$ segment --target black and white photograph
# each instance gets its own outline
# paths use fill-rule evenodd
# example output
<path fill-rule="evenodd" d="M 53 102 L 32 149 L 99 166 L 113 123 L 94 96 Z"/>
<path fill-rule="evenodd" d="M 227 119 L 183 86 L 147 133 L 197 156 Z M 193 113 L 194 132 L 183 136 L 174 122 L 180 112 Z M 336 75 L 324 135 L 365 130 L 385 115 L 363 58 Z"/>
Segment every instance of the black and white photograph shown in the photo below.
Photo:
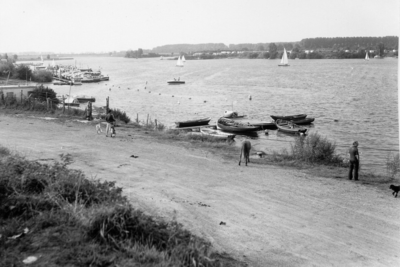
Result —
<path fill-rule="evenodd" d="M 276 267 L 342 266 L 383 267 L 400 266 L 400 207 L 399 66 L 400 0 L 342 0 L 245 0 L 13 0 L 0 3 L 0 267 L 131 267 L 135 266 L 156 267 Z"/>

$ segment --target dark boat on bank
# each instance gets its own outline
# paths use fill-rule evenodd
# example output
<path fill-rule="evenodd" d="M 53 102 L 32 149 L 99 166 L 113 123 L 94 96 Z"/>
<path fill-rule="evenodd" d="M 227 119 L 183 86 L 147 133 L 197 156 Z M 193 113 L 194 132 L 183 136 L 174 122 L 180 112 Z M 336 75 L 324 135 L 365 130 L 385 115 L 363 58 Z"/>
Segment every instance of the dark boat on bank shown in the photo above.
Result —
<path fill-rule="evenodd" d="M 308 129 L 303 127 L 299 126 L 292 121 L 282 120 L 278 119 L 276 122 L 276 126 L 278 127 L 278 130 L 286 133 L 295 134 L 306 134 L 306 133 Z"/>
<path fill-rule="evenodd" d="M 303 125 L 310 124 L 316 119 L 314 118 L 308 117 L 303 119 L 290 120 L 293 122 L 298 125 Z"/>
<path fill-rule="evenodd" d="M 271 118 L 275 120 L 276 122 L 278 119 L 283 120 L 298 120 L 303 119 L 307 117 L 307 114 L 299 114 L 295 115 L 289 115 L 285 116 L 277 115 L 271 115 Z"/>
<path fill-rule="evenodd" d="M 225 117 L 222 117 L 218 119 L 217 124 L 217 128 L 222 130 L 225 131 L 238 133 L 242 133 L 255 132 L 259 130 L 260 129 L 259 126 L 248 125 L 240 123 L 234 120 L 223 118 Z"/>
<path fill-rule="evenodd" d="M 208 125 L 211 119 L 210 117 L 206 117 L 208 118 L 204 118 L 191 120 L 176 122 L 175 121 L 176 127 L 190 127 L 197 126 Z"/>

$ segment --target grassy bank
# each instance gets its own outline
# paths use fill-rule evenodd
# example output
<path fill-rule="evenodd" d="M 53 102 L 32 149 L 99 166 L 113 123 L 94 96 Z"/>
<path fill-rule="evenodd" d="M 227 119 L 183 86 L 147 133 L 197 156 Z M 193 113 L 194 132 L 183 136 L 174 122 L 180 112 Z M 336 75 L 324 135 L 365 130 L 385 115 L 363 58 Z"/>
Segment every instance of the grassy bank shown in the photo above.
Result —
<path fill-rule="evenodd" d="M 38 266 L 245 266 L 226 256 L 215 254 L 208 242 L 191 234 L 175 221 L 167 222 L 148 216 L 142 211 L 134 209 L 122 194 L 122 189 L 115 186 L 115 182 L 88 179 L 81 171 L 69 169 L 68 165 L 72 162 L 70 155 L 61 155 L 60 160 L 52 165 L 43 164 L 33 161 L 29 161 L 18 155 L 12 153 L 6 148 L 0 146 L 0 266 L 22 266 L 22 260 L 30 256 L 36 256 Z"/>

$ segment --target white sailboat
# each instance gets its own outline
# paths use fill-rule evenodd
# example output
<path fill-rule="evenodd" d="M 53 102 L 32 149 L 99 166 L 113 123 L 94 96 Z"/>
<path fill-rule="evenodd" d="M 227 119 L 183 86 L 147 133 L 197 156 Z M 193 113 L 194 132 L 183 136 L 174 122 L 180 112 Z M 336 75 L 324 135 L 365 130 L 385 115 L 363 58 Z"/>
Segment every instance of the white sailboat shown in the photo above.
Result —
<path fill-rule="evenodd" d="M 367 50 L 365 60 L 369 60 L 369 57 L 368 52 Z"/>
<path fill-rule="evenodd" d="M 183 55 L 181 59 L 183 63 L 184 62 L 186 61 L 184 55 Z"/>
<path fill-rule="evenodd" d="M 289 66 L 288 61 L 287 53 L 285 47 L 284 50 L 282 57 L 281 62 L 278 66 Z"/>
<path fill-rule="evenodd" d="M 180 56 L 178 58 L 178 62 L 177 60 L 176 66 L 181 67 L 185 66 L 183 64 L 183 62 Z"/>

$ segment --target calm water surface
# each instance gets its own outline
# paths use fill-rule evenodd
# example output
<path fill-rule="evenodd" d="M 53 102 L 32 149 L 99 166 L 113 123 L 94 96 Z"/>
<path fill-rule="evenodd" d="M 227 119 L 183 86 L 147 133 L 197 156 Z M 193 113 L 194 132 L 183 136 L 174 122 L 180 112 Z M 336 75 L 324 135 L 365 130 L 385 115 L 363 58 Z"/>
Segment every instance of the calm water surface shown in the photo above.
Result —
<path fill-rule="evenodd" d="M 361 59 L 343 60 L 290 60 L 290 67 L 278 67 L 279 60 L 248 60 L 244 59 L 200 60 L 186 61 L 184 68 L 175 67 L 175 60 L 113 58 L 109 57 L 76 57 L 76 65 L 81 67 L 102 68 L 102 73 L 110 75 L 110 81 L 71 87 L 71 95 L 78 94 L 92 95 L 96 97 L 95 105 L 104 106 L 106 97 L 110 96 L 110 106 L 125 111 L 134 120 L 139 113 L 139 119 L 144 121 L 147 115 L 169 126 L 173 126 L 175 121 L 204 117 L 212 117 L 212 125 L 227 110 L 234 110 L 255 120 L 271 121 L 270 114 L 289 114 L 306 113 L 310 117 L 316 118 L 314 124 L 309 127 L 311 132 L 316 132 L 336 143 L 338 152 L 347 156 L 347 151 L 353 140 L 358 140 L 361 154 L 362 169 L 377 172 L 384 171 L 386 159 L 389 153 L 399 153 L 398 95 L 398 60 L 390 58 L 366 61 Z M 271 130 L 267 137 L 261 130 L 257 138 L 253 138 L 252 143 L 255 150 L 262 150 L 268 153 L 285 148 L 289 149 L 295 137 Z M 178 77 L 182 80 L 186 81 L 186 85 L 168 85 L 166 81 Z M 69 94 L 69 86 L 51 86 L 59 94 Z M 60 64 L 75 64 L 75 60 L 60 61 Z M 238 141 L 249 137 L 237 137 Z"/>

